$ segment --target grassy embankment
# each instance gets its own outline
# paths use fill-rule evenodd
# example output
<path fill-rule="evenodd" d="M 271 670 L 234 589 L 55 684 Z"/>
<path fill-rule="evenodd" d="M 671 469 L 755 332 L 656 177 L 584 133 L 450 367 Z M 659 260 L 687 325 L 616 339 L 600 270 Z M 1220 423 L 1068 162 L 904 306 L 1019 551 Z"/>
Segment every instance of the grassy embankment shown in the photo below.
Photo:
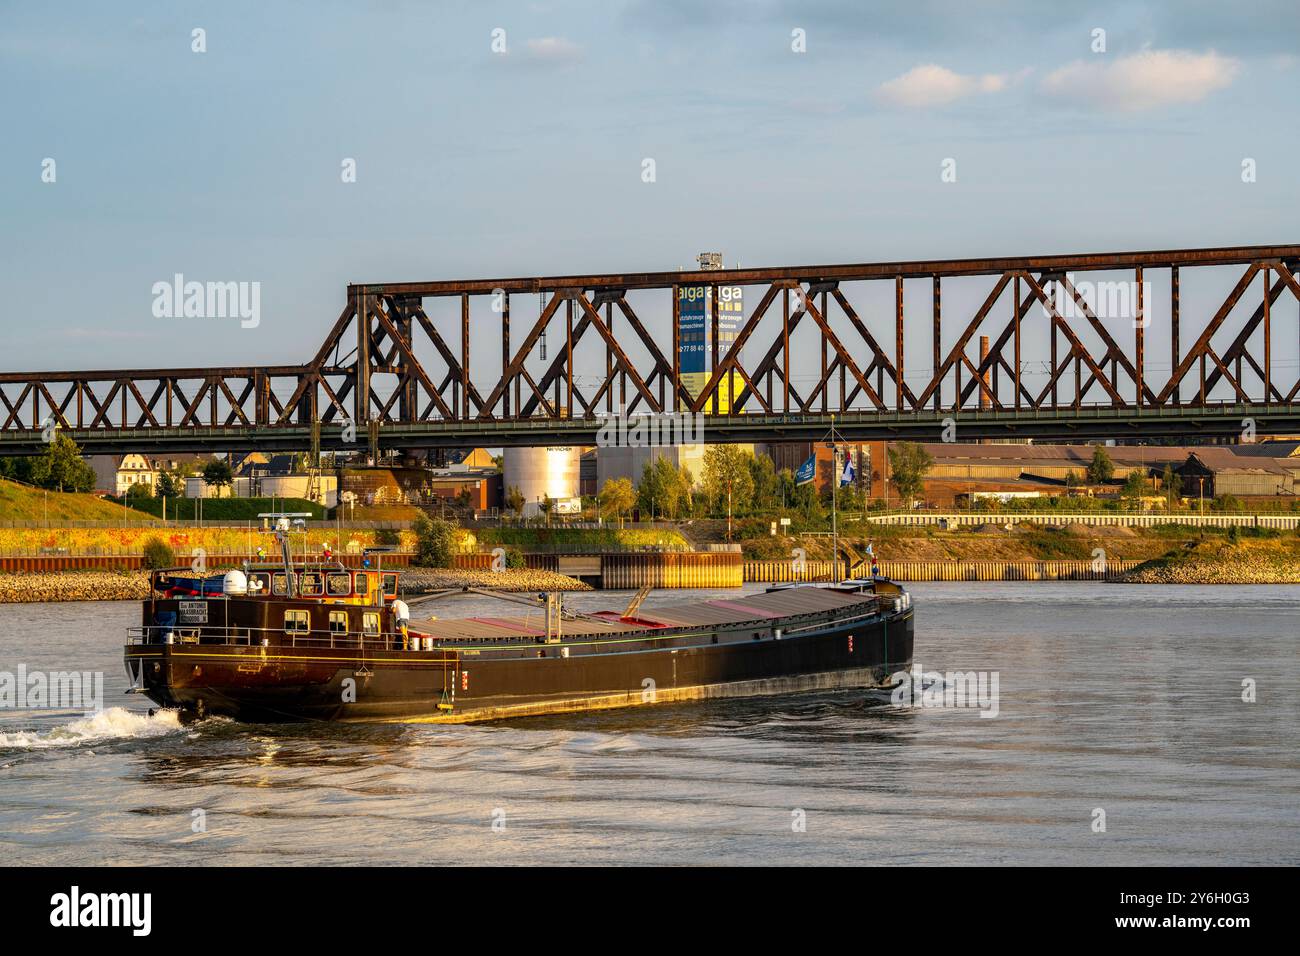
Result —
<path fill-rule="evenodd" d="M 89 494 L 48 491 L 0 478 L 0 522 L 48 522 L 52 525 L 72 521 L 89 521 L 155 523 L 151 516 Z"/>

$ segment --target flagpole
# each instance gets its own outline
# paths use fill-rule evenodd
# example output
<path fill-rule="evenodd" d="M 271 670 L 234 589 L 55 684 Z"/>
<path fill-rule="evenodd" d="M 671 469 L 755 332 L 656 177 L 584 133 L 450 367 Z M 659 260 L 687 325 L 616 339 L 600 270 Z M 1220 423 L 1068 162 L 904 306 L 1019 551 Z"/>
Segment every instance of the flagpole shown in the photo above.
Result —
<path fill-rule="evenodd" d="M 831 571 L 832 583 L 839 583 L 837 577 L 838 551 L 837 522 L 837 488 L 839 483 L 837 447 L 835 433 L 834 412 L 831 416 L 832 479 L 832 566 Z"/>

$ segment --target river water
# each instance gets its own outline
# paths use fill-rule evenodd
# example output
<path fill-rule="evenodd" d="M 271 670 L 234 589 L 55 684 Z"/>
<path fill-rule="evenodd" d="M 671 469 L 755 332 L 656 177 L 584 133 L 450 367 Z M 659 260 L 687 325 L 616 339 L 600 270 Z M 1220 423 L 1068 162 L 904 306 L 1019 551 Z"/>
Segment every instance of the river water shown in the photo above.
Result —
<path fill-rule="evenodd" d="M 915 584 L 917 662 L 927 671 L 986 671 L 998 675 L 997 716 L 981 717 L 978 708 L 899 708 L 887 694 L 838 693 L 713 702 L 535 719 L 494 726 L 346 725 L 247 726 L 217 719 L 182 728 L 170 716 L 147 717 L 148 700 L 126 694 L 120 653 L 124 629 L 137 621 L 138 606 L 128 602 L 0 606 L 0 669 L 104 671 L 104 712 L 96 714 L 0 711 L 0 846 L 8 863 L 173 865 L 645 863 L 826 864 L 1294 864 L 1300 856 L 1300 587 L 1129 586 L 1085 583 Z M 583 608 L 622 607 L 628 595 L 608 592 L 568 597 Z M 660 592 L 647 605 L 692 599 L 689 592 Z M 1246 680 L 1254 681 L 1256 701 L 1242 701 Z M 487 612 L 470 600 L 462 613 Z"/>

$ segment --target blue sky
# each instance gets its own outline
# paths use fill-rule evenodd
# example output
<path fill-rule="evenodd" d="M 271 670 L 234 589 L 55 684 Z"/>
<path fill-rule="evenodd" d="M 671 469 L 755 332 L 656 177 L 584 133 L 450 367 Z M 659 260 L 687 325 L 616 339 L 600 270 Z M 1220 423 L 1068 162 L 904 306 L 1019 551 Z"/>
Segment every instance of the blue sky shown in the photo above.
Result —
<path fill-rule="evenodd" d="M 706 248 L 746 266 L 1295 242 L 1300 134 L 1292 117 L 1300 81 L 1300 15 L 1293 4 L 998 3 L 985 6 L 924 0 L 872 9 L 858 2 L 657 2 L 393 3 L 5 3 L 0 10 L 0 97 L 5 122 L 0 160 L 0 275 L 7 370 L 305 362 L 342 306 L 347 282 L 680 268 Z M 219 322 L 178 333 L 151 315 L 151 286 L 179 272 L 193 279 L 262 282 L 262 323 L 256 330 Z M 944 158 L 957 160 L 957 183 L 939 181 Z M 1241 161 L 1255 159 L 1257 182 L 1241 182 Z M 57 181 L 41 182 L 43 159 L 56 160 Z M 356 160 L 356 183 L 341 182 L 342 161 Z M 193 29 L 206 30 L 206 53 L 191 51 Z M 491 51 L 495 28 L 505 30 L 506 54 Z M 1094 28 L 1106 30 L 1106 52 L 1092 51 Z M 645 157 L 656 160 L 656 182 L 641 179 Z M 806 53 L 791 51 L 793 30 L 805 31 Z"/>

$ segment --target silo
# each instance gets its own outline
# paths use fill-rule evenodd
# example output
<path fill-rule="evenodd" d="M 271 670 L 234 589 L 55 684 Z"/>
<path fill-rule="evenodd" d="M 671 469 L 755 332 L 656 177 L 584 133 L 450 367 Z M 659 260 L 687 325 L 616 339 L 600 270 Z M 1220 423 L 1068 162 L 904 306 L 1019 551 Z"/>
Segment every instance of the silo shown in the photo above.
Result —
<path fill-rule="evenodd" d="M 511 488 L 518 488 L 525 501 L 525 515 L 532 515 L 538 513 L 540 501 L 546 496 L 554 500 L 577 498 L 579 494 L 581 446 L 546 446 L 542 447 L 508 447 L 504 449 L 503 478 L 505 492 L 508 496 Z"/>

